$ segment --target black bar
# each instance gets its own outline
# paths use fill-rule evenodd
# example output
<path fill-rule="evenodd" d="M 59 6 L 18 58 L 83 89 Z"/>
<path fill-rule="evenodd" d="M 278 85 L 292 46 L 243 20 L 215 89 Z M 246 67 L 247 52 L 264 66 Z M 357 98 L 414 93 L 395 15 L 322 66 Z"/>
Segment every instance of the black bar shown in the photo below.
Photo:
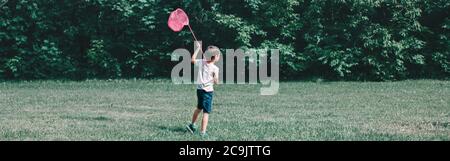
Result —
<path fill-rule="evenodd" d="M 1 149 L 6 149 L 3 154 L 11 154 L 14 152 L 20 152 L 26 154 L 33 153 L 39 156 L 51 156 L 55 154 L 82 159 L 90 158 L 90 156 L 114 158 L 126 158 L 124 159 L 138 158 L 146 160 L 152 160 L 155 158 L 164 158 L 168 160 L 278 160 L 281 158 L 305 158 L 312 157 L 315 159 L 325 159 L 331 157 L 344 159 L 348 157 L 353 157 L 361 155 L 373 159 L 388 159 L 397 156 L 400 158 L 412 157 L 411 158 L 445 155 L 447 148 L 439 148 L 439 146 L 448 147 L 448 142 L 300 142 L 284 141 L 280 142 L 270 141 L 251 141 L 247 142 L 241 141 L 237 142 L 233 141 L 229 142 L 222 141 L 204 142 L 191 142 L 161 141 L 159 142 L 0 142 Z M 208 149 L 213 153 L 205 153 Z M 430 155 L 426 154 L 433 153 Z"/>

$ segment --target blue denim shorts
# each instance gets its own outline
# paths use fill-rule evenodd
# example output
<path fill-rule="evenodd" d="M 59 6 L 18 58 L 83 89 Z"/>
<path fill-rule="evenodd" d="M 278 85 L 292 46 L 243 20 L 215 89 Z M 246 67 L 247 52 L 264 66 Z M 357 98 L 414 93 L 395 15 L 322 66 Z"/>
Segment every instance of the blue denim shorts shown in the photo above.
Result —
<path fill-rule="evenodd" d="M 197 108 L 203 110 L 204 113 L 211 113 L 212 109 L 212 106 L 213 92 L 206 92 L 206 91 L 201 89 L 197 89 L 197 95 L 198 101 Z"/>

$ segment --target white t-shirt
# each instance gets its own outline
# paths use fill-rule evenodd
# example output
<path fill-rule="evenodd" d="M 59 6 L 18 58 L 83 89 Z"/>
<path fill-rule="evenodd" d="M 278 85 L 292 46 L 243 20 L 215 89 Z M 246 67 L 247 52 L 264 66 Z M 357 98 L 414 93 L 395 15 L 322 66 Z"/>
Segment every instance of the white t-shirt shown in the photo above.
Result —
<path fill-rule="evenodd" d="M 219 74 L 219 68 L 215 65 L 211 63 L 209 65 L 205 59 L 196 59 L 195 61 L 195 65 L 199 67 L 198 75 L 197 80 L 197 89 L 202 89 L 208 92 L 210 92 L 214 91 L 213 87 L 214 83 L 214 78 L 215 76 L 218 80 Z"/>

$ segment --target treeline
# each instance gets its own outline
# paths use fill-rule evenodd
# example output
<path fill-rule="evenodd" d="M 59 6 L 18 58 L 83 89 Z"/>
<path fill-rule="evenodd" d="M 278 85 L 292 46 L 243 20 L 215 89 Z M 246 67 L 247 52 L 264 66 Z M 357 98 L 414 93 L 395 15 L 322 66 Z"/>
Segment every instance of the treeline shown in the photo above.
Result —
<path fill-rule="evenodd" d="M 169 0 L 10 0 L 0 8 L 0 79 L 41 79 L 138 78 L 168 77 L 175 62 L 170 62 L 170 54 L 177 48 L 193 49 L 193 42 L 188 30 L 178 33 L 172 32 L 166 25 L 169 12 L 177 8 L 183 8 L 190 15 L 192 28 L 205 45 L 213 44 L 223 48 L 279 48 L 281 52 L 280 60 L 282 79 L 301 79 L 313 77 L 337 80 L 396 80 L 412 78 L 448 78 L 450 74 L 450 57 L 449 22 L 450 1 L 446 0 Z"/>

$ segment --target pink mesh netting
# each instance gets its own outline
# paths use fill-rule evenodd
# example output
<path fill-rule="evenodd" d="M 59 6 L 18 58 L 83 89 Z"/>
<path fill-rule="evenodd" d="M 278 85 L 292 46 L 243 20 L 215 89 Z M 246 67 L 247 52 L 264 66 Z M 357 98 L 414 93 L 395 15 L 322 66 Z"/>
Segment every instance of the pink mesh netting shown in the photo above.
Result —
<path fill-rule="evenodd" d="M 172 12 L 171 12 L 170 16 L 168 20 L 168 24 L 169 28 L 176 32 L 178 32 L 182 30 L 185 25 L 189 25 L 189 19 L 187 15 L 182 9 L 179 8 Z"/>

